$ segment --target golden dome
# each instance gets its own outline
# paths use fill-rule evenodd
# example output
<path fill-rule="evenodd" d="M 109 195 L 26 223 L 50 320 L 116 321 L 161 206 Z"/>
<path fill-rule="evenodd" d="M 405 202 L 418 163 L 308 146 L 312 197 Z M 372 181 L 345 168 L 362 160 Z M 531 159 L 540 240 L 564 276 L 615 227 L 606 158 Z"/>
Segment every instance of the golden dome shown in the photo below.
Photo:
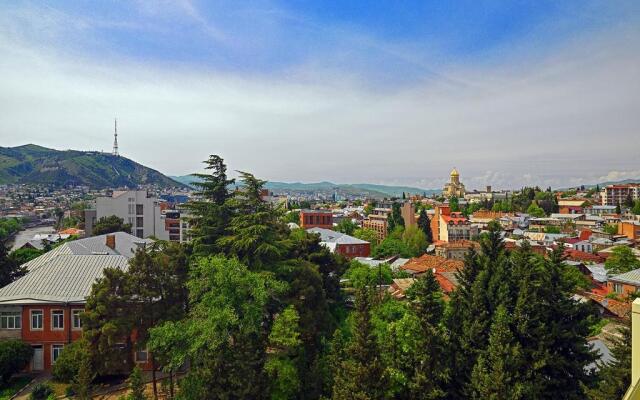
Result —
<path fill-rule="evenodd" d="M 456 168 L 454 167 L 450 174 L 450 176 L 454 177 L 455 176 L 459 176 L 459 174 Z"/>

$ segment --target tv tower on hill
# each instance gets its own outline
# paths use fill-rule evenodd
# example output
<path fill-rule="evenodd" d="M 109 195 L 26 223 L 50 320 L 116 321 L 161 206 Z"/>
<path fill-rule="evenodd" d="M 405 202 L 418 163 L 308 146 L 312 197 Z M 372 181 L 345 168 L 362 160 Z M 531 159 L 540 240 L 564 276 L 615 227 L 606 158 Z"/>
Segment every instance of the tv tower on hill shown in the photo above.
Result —
<path fill-rule="evenodd" d="M 119 156 L 118 146 L 117 135 L 118 137 L 117 128 L 117 119 L 114 119 L 114 141 L 112 155 L 117 156 Z"/>

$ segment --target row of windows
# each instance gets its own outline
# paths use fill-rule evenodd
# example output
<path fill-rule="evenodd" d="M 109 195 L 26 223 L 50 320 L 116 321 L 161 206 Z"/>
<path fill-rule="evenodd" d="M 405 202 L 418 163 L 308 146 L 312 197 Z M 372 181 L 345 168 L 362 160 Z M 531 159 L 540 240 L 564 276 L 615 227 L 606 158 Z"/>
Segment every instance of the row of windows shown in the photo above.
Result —
<path fill-rule="evenodd" d="M 305 215 L 304 218 L 304 223 L 305 225 L 318 224 L 330 225 L 332 222 L 332 216 L 328 216 L 318 215 L 317 216 L 311 215 Z"/>
<path fill-rule="evenodd" d="M 19 310 L 15 312 L 4 312 L 0 313 L 0 329 L 22 329 L 22 314 Z M 51 330 L 60 330 L 64 329 L 64 310 L 51 310 Z M 30 313 L 31 318 L 30 330 L 43 330 L 43 310 L 31 310 Z M 72 329 L 81 329 L 82 326 L 80 316 L 82 309 L 72 310 Z"/>

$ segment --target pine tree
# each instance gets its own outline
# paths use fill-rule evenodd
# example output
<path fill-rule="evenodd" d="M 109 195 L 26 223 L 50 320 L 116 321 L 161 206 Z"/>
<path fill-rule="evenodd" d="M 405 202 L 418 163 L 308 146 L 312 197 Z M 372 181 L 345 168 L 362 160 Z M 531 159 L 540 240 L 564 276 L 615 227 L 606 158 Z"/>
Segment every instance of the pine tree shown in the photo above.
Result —
<path fill-rule="evenodd" d="M 432 243 L 433 241 L 433 237 L 431 229 L 430 221 L 426 211 L 423 207 L 419 214 L 419 216 L 417 222 L 418 227 L 424 232 L 427 238 L 428 243 Z"/>
<path fill-rule="evenodd" d="M 598 385 L 593 390 L 589 392 L 589 399 L 595 400 L 622 399 L 631 382 L 631 330 L 628 325 L 623 327 L 619 331 L 621 338 L 613 336 L 614 345 L 612 348 L 612 355 L 614 360 L 607 364 L 599 363 L 600 371 L 598 377 Z"/>
<path fill-rule="evenodd" d="M 412 310 L 419 322 L 420 330 L 417 336 L 418 347 L 414 351 L 414 358 L 417 362 L 413 367 L 413 372 L 409 386 L 409 393 L 411 398 L 420 398 L 435 399 L 442 398 L 446 395 L 445 384 L 449 378 L 449 372 L 447 362 L 448 354 L 441 323 L 443 319 L 444 305 L 439 285 L 432 271 L 428 270 L 426 274 L 416 280 L 407 293 L 407 297 L 411 304 Z"/>
<path fill-rule="evenodd" d="M 619 201 L 616 205 L 615 213 L 619 215 L 622 213 L 621 205 Z"/>
<path fill-rule="evenodd" d="M 222 158 L 216 155 L 211 155 L 208 160 L 204 162 L 206 165 L 205 169 L 212 172 L 208 174 L 194 174 L 193 176 L 198 179 L 193 184 L 199 191 L 195 193 L 196 198 L 185 205 L 191 216 L 188 221 L 190 226 L 190 234 L 194 248 L 194 253 L 203 255 L 216 253 L 218 249 L 216 242 L 224 234 L 229 218 L 229 211 L 226 207 L 226 203 L 230 196 L 228 187 L 234 183 L 234 179 L 228 179 L 226 172 L 227 168 Z"/>
<path fill-rule="evenodd" d="M 227 201 L 227 207 L 233 213 L 225 236 L 221 237 L 217 242 L 227 255 L 236 257 L 252 269 L 263 269 L 278 262 L 286 255 L 289 245 L 287 234 L 288 230 L 281 220 L 279 211 L 262 199 L 262 192 L 266 181 L 255 178 L 251 173 L 240 172 L 242 184 L 242 188 L 234 193 L 234 196 Z"/>
<path fill-rule="evenodd" d="M 515 339 L 510 329 L 510 319 L 506 309 L 502 304 L 497 310 L 491 328 L 487 350 L 480 355 L 472 373 L 472 394 L 474 399 L 491 400 L 512 400 L 526 398 L 527 394 L 524 390 L 519 374 L 524 362 L 520 346 Z"/>
<path fill-rule="evenodd" d="M 384 368 L 381 361 L 379 348 L 374 333 L 371 321 L 372 294 L 368 288 L 362 288 L 357 292 L 356 297 L 354 324 L 352 328 L 352 337 L 346 351 L 346 359 L 342 361 L 341 366 L 335 378 L 333 389 L 333 400 L 347 400 L 356 399 L 361 400 L 370 399 L 374 400 L 384 398 L 385 387 Z"/>

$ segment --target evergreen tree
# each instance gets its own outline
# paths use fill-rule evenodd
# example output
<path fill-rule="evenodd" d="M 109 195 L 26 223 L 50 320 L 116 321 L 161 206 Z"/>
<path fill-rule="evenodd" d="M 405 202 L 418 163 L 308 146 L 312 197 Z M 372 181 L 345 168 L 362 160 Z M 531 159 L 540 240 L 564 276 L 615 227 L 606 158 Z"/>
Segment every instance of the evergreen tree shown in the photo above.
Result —
<path fill-rule="evenodd" d="M 419 216 L 417 222 L 418 227 L 423 231 L 426 236 L 428 243 L 432 243 L 433 241 L 433 237 L 431 229 L 430 221 L 426 211 L 423 207 L 419 214 Z"/>
<path fill-rule="evenodd" d="M 265 181 L 256 178 L 251 174 L 244 172 L 240 172 L 242 184 L 241 189 L 235 192 L 233 197 L 226 202 L 227 206 L 233 213 L 228 225 L 227 234 L 219 239 L 217 243 L 228 256 L 234 256 L 253 269 L 261 269 L 266 268 L 282 260 L 287 253 L 290 243 L 287 236 L 288 230 L 281 220 L 279 211 L 262 199 L 262 193 Z"/>
<path fill-rule="evenodd" d="M 206 165 L 205 169 L 212 172 L 208 174 L 192 174 L 197 179 L 193 184 L 198 190 L 195 194 L 196 199 L 189 202 L 185 206 L 191 216 L 188 221 L 190 226 L 190 234 L 195 253 L 201 255 L 212 254 L 218 252 L 217 241 L 224 233 L 230 216 L 226 203 L 230 196 L 228 187 L 234 183 L 234 179 L 228 179 L 226 172 L 227 168 L 222 158 L 216 155 L 211 155 L 208 160 L 204 162 Z"/>
<path fill-rule="evenodd" d="M 634 202 L 632 197 L 630 193 L 628 193 L 625 199 L 624 203 L 625 207 L 630 208 L 631 208 L 634 206 Z"/>
<path fill-rule="evenodd" d="M 615 213 L 619 215 L 622 213 L 621 205 L 619 201 L 616 205 Z"/>
<path fill-rule="evenodd" d="M 7 238 L 0 239 L 0 287 L 3 287 L 7 285 L 22 276 L 26 274 L 26 270 L 19 265 L 14 259 L 13 257 L 10 257 L 7 244 Z"/>
<path fill-rule="evenodd" d="M 93 236 L 117 232 L 122 232 L 131 233 L 131 224 L 125 224 L 123 219 L 114 215 L 100 218 L 93 227 Z"/>
<path fill-rule="evenodd" d="M 510 319 L 506 309 L 502 304 L 497 310 L 491 328 L 487 350 L 480 355 L 472 373 L 472 391 L 474 399 L 489 400 L 511 400 L 527 398 L 527 394 L 524 390 L 519 374 L 524 365 L 524 362 L 521 349 L 510 329 Z"/>
<path fill-rule="evenodd" d="M 399 203 L 394 202 L 392 205 L 392 210 L 390 214 L 387 219 L 387 228 L 389 234 L 395 231 L 397 227 L 404 227 L 404 219 L 402 218 L 401 207 Z"/>
<path fill-rule="evenodd" d="M 76 398 L 79 400 L 90 400 L 92 397 L 91 393 L 92 391 L 91 385 L 95 376 L 92 367 L 91 362 L 91 358 L 87 348 L 85 352 L 82 356 L 80 362 L 80 366 L 73 387 L 76 394 Z"/>
<path fill-rule="evenodd" d="M 384 398 L 385 390 L 384 368 L 381 361 L 379 348 L 374 333 L 371 321 L 372 293 L 370 289 L 364 288 L 358 290 L 356 297 L 354 319 L 352 330 L 352 337 L 346 351 L 346 358 L 342 362 L 335 378 L 333 389 L 333 400 L 347 400 L 356 399 L 361 400 L 370 399 L 375 400 Z"/>
<path fill-rule="evenodd" d="M 416 280 L 407 293 L 407 297 L 411 304 L 411 308 L 419 323 L 420 329 L 417 335 L 418 346 L 414 350 L 415 363 L 409 386 L 410 398 L 438 399 L 444 397 L 446 393 L 446 384 L 449 379 L 449 372 L 447 362 L 448 355 L 444 332 L 441 328 L 441 323 L 443 319 L 444 304 L 440 287 L 431 270 L 428 270 L 426 274 Z"/>
<path fill-rule="evenodd" d="M 593 390 L 589 392 L 589 399 L 596 400 L 621 399 L 625 394 L 631 383 L 631 330 L 628 325 L 619 330 L 620 338 L 613 336 L 614 345 L 612 348 L 612 355 L 614 360 L 607 364 L 603 363 L 599 363 L 600 371 L 598 375 L 598 384 Z"/>

